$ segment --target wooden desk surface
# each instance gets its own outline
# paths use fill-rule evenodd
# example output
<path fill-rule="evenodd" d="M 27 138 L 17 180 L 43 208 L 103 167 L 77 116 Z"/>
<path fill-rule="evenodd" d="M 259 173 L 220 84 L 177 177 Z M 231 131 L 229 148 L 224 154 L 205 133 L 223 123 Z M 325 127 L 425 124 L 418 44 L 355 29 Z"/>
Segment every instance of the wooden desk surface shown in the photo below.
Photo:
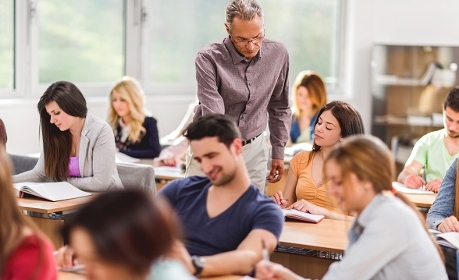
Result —
<path fill-rule="evenodd" d="M 417 207 L 430 208 L 436 198 L 436 194 L 408 194 L 404 193 L 404 195 L 408 197 L 408 199 L 414 203 Z"/>
<path fill-rule="evenodd" d="M 342 221 L 327 219 L 325 219 L 317 224 L 310 223 L 299 221 L 292 221 L 288 220 L 284 224 L 283 230 L 280 237 L 280 245 L 287 246 L 315 250 L 319 250 L 342 253 L 345 249 L 348 243 L 347 236 L 347 232 L 351 225 L 351 221 Z"/>
<path fill-rule="evenodd" d="M 160 167 L 154 166 L 155 174 L 155 178 L 157 179 L 169 181 L 172 180 L 184 178 L 185 175 L 180 168 L 181 167 L 174 167 L 162 166 Z"/>
<path fill-rule="evenodd" d="M 68 272 L 58 272 L 58 280 L 84 280 L 86 279 L 84 275 L 85 274 L 79 274 Z M 238 280 L 242 279 L 242 276 L 229 275 L 229 276 L 212 277 L 208 278 L 199 278 L 202 280 Z"/>
<path fill-rule="evenodd" d="M 24 210 L 41 213 L 51 213 L 55 212 L 71 210 L 76 208 L 88 202 L 93 196 L 86 196 L 88 197 L 83 197 L 66 200 L 58 201 L 54 202 L 38 198 L 18 198 L 17 201 L 20 208 Z"/>

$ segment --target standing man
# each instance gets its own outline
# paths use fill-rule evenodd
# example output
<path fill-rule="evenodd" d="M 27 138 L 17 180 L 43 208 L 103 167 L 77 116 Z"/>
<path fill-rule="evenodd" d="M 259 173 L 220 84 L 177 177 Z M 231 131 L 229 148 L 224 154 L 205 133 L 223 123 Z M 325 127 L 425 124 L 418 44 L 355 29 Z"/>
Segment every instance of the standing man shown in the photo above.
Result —
<path fill-rule="evenodd" d="M 283 226 L 284 218 L 280 208 L 268 197 L 260 192 L 251 182 L 244 162 L 242 141 L 236 124 L 226 115 L 210 113 L 196 119 L 188 127 L 184 136 L 189 140 L 194 159 L 198 162 L 202 171 L 207 177 L 194 176 L 172 181 L 159 192 L 159 196 L 163 197 L 170 202 L 182 224 L 184 233 L 184 244 L 177 240 L 175 250 L 168 256 L 182 260 L 191 273 L 197 276 L 236 275 L 249 274 L 254 268 L 257 262 L 262 259 L 263 245 L 270 254 L 275 249 Z"/>
<path fill-rule="evenodd" d="M 455 87 L 450 92 L 444 101 L 443 108 L 444 128 L 427 134 L 421 137 L 416 143 L 406 163 L 404 168 L 398 177 L 398 181 L 411 188 L 418 188 L 425 185 L 427 190 L 438 191 L 447 170 L 453 162 L 455 158 L 459 156 L 459 87 Z M 418 175 L 424 167 L 424 179 Z"/>
<path fill-rule="evenodd" d="M 263 15 L 262 9 L 255 0 L 231 0 L 226 9 L 226 19 L 225 26 L 228 36 L 223 41 L 208 45 L 198 52 L 195 63 L 196 67 L 197 95 L 199 102 L 195 109 L 194 118 L 213 112 L 227 115 L 236 123 L 241 133 L 244 159 L 252 182 L 263 192 L 266 184 L 266 179 L 273 183 L 281 179 L 284 169 L 284 148 L 288 140 L 291 120 L 291 111 L 289 105 L 288 85 L 289 57 L 285 45 L 265 38 Z M 199 174 L 199 169 L 196 162 L 188 160 L 187 167 L 187 175 Z M 268 144 L 262 135 L 269 124 L 271 151 Z M 271 156 L 271 165 L 268 177 L 266 177 L 269 158 Z"/>

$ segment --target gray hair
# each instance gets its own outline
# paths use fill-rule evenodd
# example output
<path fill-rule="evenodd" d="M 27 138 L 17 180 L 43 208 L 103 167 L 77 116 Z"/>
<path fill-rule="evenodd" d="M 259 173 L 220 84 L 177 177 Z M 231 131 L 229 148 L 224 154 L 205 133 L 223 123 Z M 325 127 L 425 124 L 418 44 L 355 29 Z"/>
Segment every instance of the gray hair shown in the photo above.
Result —
<path fill-rule="evenodd" d="M 242 20 L 247 21 L 251 20 L 255 18 L 255 16 L 259 16 L 263 23 L 263 12 L 261 8 L 258 3 L 254 0 L 231 0 L 227 6 L 226 11 L 226 25 L 231 31 L 233 19 L 237 16 L 241 18 Z"/>

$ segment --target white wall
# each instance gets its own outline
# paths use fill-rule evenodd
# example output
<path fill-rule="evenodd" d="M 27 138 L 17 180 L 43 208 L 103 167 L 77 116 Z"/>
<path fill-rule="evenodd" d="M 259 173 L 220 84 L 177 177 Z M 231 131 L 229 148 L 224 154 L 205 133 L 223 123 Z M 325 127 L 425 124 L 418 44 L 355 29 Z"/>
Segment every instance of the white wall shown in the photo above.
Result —
<path fill-rule="evenodd" d="M 346 83 L 346 97 L 342 97 L 353 104 L 361 113 L 364 121 L 366 131 L 370 132 L 371 116 L 370 65 L 371 47 L 373 43 L 409 45 L 444 45 L 459 46 L 459 36 L 457 30 L 459 23 L 459 18 L 456 13 L 459 9 L 459 1 L 455 0 L 348 0 L 348 20 L 347 31 L 345 35 L 346 41 L 345 59 L 349 62 L 345 65 Z"/>
<path fill-rule="evenodd" d="M 459 9 L 459 1 L 453 0 L 347 0 L 347 20 L 346 31 L 344 35 L 346 40 L 344 55 L 345 60 L 344 73 L 346 77 L 344 94 L 336 97 L 352 103 L 361 113 L 364 120 L 366 130 L 370 132 L 371 116 L 370 71 L 370 56 L 372 43 L 382 43 L 414 45 L 452 45 L 459 46 L 459 37 L 457 29 L 459 25 L 459 18 L 456 14 Z M 32 153 L 40 151 L 40 144 L 38 127 L 39 117 L 36 108 L 37 99 L 17 100 L 0 100 L 0 116 L 5 122 L 8 132 L 9 140 L 7 146 L 8 153 Z M 158 120 L 158 127 L 161 135 L 165 135 L 174 129 L 179 123 L 189 104 L 193 99 L 193 95 L 173 97 L 166 95 L 148 98 L 147 107 Z M 105 119 L 108 104 L 106 98 L 88 98 L 88 106 L 91 112 Z"/>
<path fill-rule="evenodd" d="M 39 97 L 35 99 L 19 100 L 0 100 L 0 116 L 4 122 L 7 130 L 8 136 L 7 149 L 8 153 L 24 154 L 41 152 L 41 139 L 39 133 L 39 116 L 36 107 Z M 194 96 L 181 96 L 169 97 L 165 96 L 153 97 L 149 96 L 147 99 L 147 108 L 150 112 L 158 121 L 158 129 L 161 136 L 163 136 L 175 129 L 182 119 L 188 107 L 189 103 L 193 101 Z M 106 119 L 108 107 L 108 98 L 88 98 L 87 101 L 89 112 Z"/>

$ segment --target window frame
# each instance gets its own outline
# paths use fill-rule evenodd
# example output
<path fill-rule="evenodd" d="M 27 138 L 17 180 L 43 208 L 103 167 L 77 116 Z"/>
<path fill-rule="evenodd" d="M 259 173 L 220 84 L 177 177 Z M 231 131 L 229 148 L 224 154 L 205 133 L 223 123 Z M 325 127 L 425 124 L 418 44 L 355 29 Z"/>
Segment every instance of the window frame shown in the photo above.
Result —
<path fill-rule="evenodd" d="M 152 61 L 149 49 L 151 39 L 148 28 L 148 19 L 149 12 L 152 7 L 151 0 L 124 0 L 125 33 L 124 40 L 125 47 L 124 62 L 125 67 L 124 74 L 138 78 L 148 96 L 172 96 L 176 98 L 182 96 L 189 98 L 195 94 L 195 88 L 190 88 L 190 84 L 155 84 L 148 81 L 149 73 L 148 61 Z M 21 98 L 36 98 L 42 94 L 48 85 L 39 83 L 38 46 L 38 30 L 39 12 L 37 8 L 40 0 L 14 0 L 15 24 L 14 47 L 14 89 L 0 89 L 0 99 Z M 347 0 L 343 0 L 341 4 L 338 35 L 337 40 L 338 47 L 336 55 L 338 66 L 336 87 L 327 87 L 328 93 L 334 98 L 344 94 L 347 77 L 344 70 L 347 62 L 344 55 L 345 51 L 346 14 Z M 107 92 L 111 89 L 112 83 L 77 83 L 77 85 L 87 97 L 105 97 Z M 224 31 L 222 26 L 222 35 Z"/>

